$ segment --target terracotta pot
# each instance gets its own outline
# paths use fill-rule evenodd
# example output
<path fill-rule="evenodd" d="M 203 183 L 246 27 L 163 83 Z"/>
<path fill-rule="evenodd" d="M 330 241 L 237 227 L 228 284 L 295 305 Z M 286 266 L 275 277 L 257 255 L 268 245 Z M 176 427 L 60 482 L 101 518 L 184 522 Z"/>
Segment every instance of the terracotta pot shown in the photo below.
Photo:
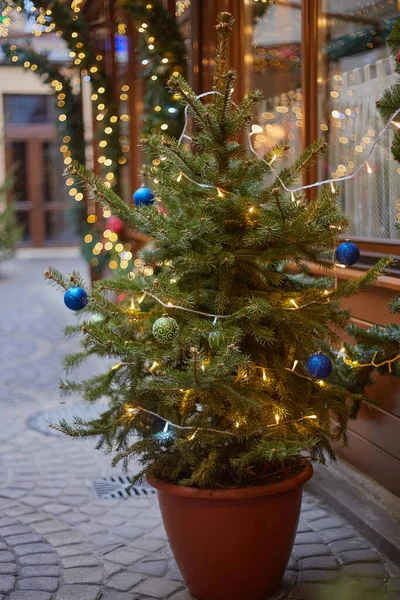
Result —
<path fill-rule="evenodd" d="M 312 475 L 313 470 L 309 461 L 305 461 L 305 469 L 296 476 L 278 483 L 264 486 L 224 490 L 199 489 L 168 484 L 152 476 L 148 477 L 148 482 L 157 489 L 162 516 L 169 541 L 177 563 L 192 595 L 199 600 L 265 600 L 275 593 L 278 589 L 292 550 L 300 512 L 303 485 Z"/>

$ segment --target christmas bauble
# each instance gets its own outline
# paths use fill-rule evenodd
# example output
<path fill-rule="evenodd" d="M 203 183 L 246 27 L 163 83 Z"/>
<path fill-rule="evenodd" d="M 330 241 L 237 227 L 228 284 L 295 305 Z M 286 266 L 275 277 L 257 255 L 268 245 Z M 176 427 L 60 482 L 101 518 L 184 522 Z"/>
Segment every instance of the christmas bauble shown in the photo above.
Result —
<path fill-rule="evenodd" d="M 210 332 L 210 333 L 208 337 L 209 345 L 211 349 L 216 350 L 219 348 L 224 341 L 224 337 L 222 331 L 218 330 L 217 330 Z"/>
<path fill-rule="evenodd" d="M 143 206 L 148 206 L 154 202 L 154 195 L 150 188 L 142 186 L 135 191 L 133 195 L 133 200 L 137 207 Z"/>
<path fill-rule="evenodd" d="M 120 219 L 118 217 L 112 216 L 108 218 L 107 223 L 107 228 L 113 232 L 118 234 L 122 232 L 124 227 L 124 222 Z"/>
<path fill-rule="evenodd" d="M 332 363 L 329 357 L 322 353 L 316 353 L 309 358 L 306 363 L 306 368 L 311 376 L 317 379 L 324 379 L 328 377 L 331 373 L 333 369 Z"/>
<path fill-rule="evenodd" d="M 355 264 L 359 260 L 360 256 L 360 251 L 357 245 L 347 240 L 340 244 L 336 250 L 336 258 L 337 262 L 347 266 L 351 266 Z"/>
<path fill-rule="evenodd" d="M 87 292 L 82 288 L 78 286 L 69 288 L 64 295 L 64 302 L 67 307 L 72 310 L 77 311 L 82 309 L 87 305 L 88 299 Z"/>
<path fill-rule="evenodd" d="M 171 342 L 175 340 L 179 333 L 179 326 L 176 320 L 170 317 L 161 317 L 154 322 L 152 330 L 154 337 L 160 342 L 164 343 Z"/>

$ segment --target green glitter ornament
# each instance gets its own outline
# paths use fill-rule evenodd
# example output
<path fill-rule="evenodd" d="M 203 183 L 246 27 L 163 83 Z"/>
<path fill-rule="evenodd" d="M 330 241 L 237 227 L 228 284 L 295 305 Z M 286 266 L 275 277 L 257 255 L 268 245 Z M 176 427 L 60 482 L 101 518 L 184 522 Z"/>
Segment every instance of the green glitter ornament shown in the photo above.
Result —
<path fill-rule="evenodd" d="M 163 316 L 155 321 L 153 325 L 152 331 L 154 336 L 159 342 L 164 343 L 168 343 L 174 341 L 177 337 L 179 333 L 179 326 L 176 320 L 171 317 Z"/>
<path fill-rule="evenodd" d="M 221 345 L 224 341 L 224 337 L 222 331 L 220 330 L 216 330 L 209 333 L 208 339 L 209 345 L 212 350 L 217 350 Z"/>

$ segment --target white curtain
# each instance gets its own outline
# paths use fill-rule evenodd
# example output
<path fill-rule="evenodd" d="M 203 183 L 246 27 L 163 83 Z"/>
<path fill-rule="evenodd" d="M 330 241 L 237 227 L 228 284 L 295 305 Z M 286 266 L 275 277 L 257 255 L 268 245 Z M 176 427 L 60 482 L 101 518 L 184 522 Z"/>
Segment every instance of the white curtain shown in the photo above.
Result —
<path fill-rule="evenodd" d="M 328 174 L 347 175 L 353 172 L 366 158 L 378 134 L 384 125 L 376 106 L 376 102 L 385 90 L 394 84 L 399 77 L 393 73 L 393 64 L 390 57 L 341 74 L 339 98 L 329 104 L 329 141 L 330 145 Z M 344 211 L 350 222 L 349 235 L 367 240 L 398 240 L 395 227 L 397 216 L 396 206 L 400 198 L 400 177 L 397 171 L 400 166 L 393 158 L 390 150 L 393 134 L 391 127 L 380 139 L 369 161 L 370 174 L 365 167 L 355 178 L 342 184 L 342 204 Z"/>

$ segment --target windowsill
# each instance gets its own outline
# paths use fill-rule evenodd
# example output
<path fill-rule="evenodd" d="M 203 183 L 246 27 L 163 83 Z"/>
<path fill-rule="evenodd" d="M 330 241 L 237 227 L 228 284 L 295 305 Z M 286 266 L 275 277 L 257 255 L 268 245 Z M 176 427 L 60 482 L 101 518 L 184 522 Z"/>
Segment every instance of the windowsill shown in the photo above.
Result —
<path fill-rule="evenodd" d="M 386 288 L 388 289 L 395 290 L 400 292 L 400 277 L 397 277 L 389 275 L 381 275 L 377 280 L 375 284 L 376 287 Z M 343 279 L 358 278 L 362 276 L 364 272 L 362 269 L 358 269 L 349 267 L 343 268 L 345 269 L 339 268 L 337 270 L 338 278 Z M 334 275 L 334 269 L 325 270 L 313 265 L 309 265 L 310 272 L 316 275 Z"/>

